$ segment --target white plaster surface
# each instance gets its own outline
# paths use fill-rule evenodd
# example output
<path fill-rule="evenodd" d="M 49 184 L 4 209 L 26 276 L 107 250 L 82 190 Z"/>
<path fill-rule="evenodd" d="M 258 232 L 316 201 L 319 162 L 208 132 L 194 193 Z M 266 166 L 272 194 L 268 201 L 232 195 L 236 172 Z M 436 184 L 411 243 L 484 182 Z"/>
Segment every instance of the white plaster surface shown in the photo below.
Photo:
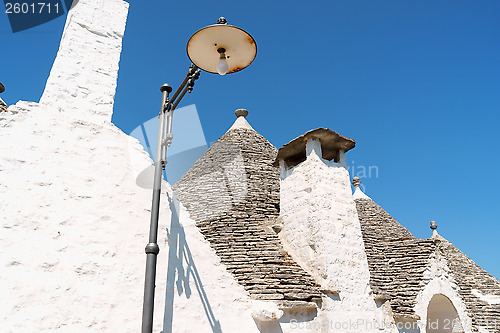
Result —
<path fill-rule="evenodd" d="M 347 325 L 347 328 L 330 328 L 330 331 L 347 332 L 374 332 L 379 330 L 367 323 L 380 322 L 380 316 L 384 317 L 383 309 L 378 309 L 371 295 L 368 264 L 355 204 L 351 192 L 348 172 L 343 164 L 331 162 L 322 159 L 318 141 L 308 141 L 306 146 L 307 160 L 289 170 L 281 163 L 281 202 L 280 219 L 283 226 L 280 235 L 286 249 L 300 265 L 313 275 L 325 290 L 340 291 L 339 295 L 331 294 L 324 298 L 324 303 L 315 321 L 324 323 L 325 329 L 332 324 Z M 354 328 L 350 324 L 359 320 L 365 324 Z"/>
<path fill-rule="evenodd" d="M 136 176 L 152 162 L 137 140 L 126 135 L 110 123 L 97 124 L 33 103 L 20 102 L 1 115 L 0 124 L 2 145 L 0 151 L 0 246 L 4 249 L 0 254 L 0 299 L 0 319 L 3 332 L 137 332 L 140 328 L 145 260 L 144 247 L 146 243 L 150 217 L 151 191 L 136 185 Z M 178 208 L 181 222 L 173 215 L 164 192 L 160 217 L 159 253 L 155 312 L 155 332 L 211 332 L 220 325 L 222 332 L 256 332 L 257 328 L 252 318 L 250 298 L 226 270 L 182 207 Z M 174 298 L 175 308 L 164 307 L 166 296 Z M 170 191 L 169 185 L 164 182 L 163 187 Z M 173 330 L 166 329 L 171 321 Z M 169 289 L 166 293 L 167 278 Z"/>
<path fill-rule="evenodd" d="M 358 187 L 356 187 L 354 192 L 353 194 L 353 198 L 354 200 L 359 199 L 366 199 L 373 200 L 368 196 Z"/>
<path fill-rule="evenodd" d="M 93 1 L 81 0 L 69 15 L 60 49 L 41 102 L 19 102 L 0 114 L 0 262 L 0 332 L 140 332 L 145 262 L 144 246 L 147 242 L 151 203 L 151 190 L 137 186 L 137 176 L 153 162 L 137 140 L 125 134 L 109 121 L 112 113 L 121 38 L 126 18 L 127 4 L 119 0 Z M 172 196 L 170 186 L 164 181 L 160 215 L 158 268 L 153 332 L 258 332 L 251 314 L 252 305 L 248 295 L 226 270 L 180 204 L 171 204 L 167 199 L 167 192 Z"/>
<path fill-rule="evenodd" d="M 151 161 L 138 142 L 126 135 L 109 122 L 96 124 L 74 114 L 66 113 L 34 103 L 19 102 L 0 115 L 0 136 L 3 143 L 0 149 L 0 246 L 4 249 L 0 254 L 0 275 L 2 279 L 0 286 L 2 332 L 86 332 L 90 331 L 121 332 L 137 331 L 140 324 L 145 256 L 144 247 L 147 241 L 151 192 L 136 186 L 135 178 Z M 159 259 L 159 276 L 161 281 L 165 275 L 165 260 Z M 168 205 L 162 205 L 161 217 L 169 217 Z M 164 244 L 166 223 L 163 219 L 160 238 Z M 162 296 L 156 303 L 161 315 Z M 164 294 L 164 287 L 159 285 L 159 295 Z M 143 166 L 137 170 L 131 166 Z"/>
<path fill-rule="evenodd" d="M 480 291 L 476 289 L 472 289 L 472 294 L 473 294 L 483 301 L 488 303 L 491 304 L 500 304 L 500 296 L 498 295 L 494 295 L 484 294 Z"/>
<path fill-rule="evenodd" d="M 276 321 L 283 317 L 284 312 L 278 308 L 278 307 L 274 302 L 266 301 L 252 301 L 252 316 L 255 320 L 262 321 Z"/>
<path fill-rule="evenodd" d="M 68 13 L 66 22 L 59 49 L 44 91 L 40 103 L 68 113 L 87 113 L 84 118 L 90 121 L 111 121 L 114 98 L 117 82 L 118 68 L 129 3 L 121 0 L 79 0 Z"/>
<path fill-rule="evenodd" d="M 258 309 L 279 315 L 279 311 L 268 304 L 266 308 L 259 307 L 251 300 L 249 295 L 227 270 L 211 247 L 209 242 L 204 238 L 187 211 L 175 198 L 170 206 L 173 212 L 168 231 L 168 251 L 166 303 L 165 307 L 163 332 L 190 332 L 258 332 L 257 326 L 253 318 L 254 312 Z"/>

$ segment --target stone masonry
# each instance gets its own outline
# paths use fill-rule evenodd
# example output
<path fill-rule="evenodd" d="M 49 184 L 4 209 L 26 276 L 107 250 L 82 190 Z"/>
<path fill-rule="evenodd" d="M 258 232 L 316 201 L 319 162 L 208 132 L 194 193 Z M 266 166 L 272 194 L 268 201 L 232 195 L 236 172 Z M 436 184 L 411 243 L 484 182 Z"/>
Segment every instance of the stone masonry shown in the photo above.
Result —
<path fill-rule="evenodd" d="M 215 143 L 210 148 L 175 185 L 174 188 L 202 232 L 228 269 L 245 288 L 253 298 L 260 300 L 274 300 L 283 307 L 296 306 L 316 306 L 311 302 L 320 300 L 321 294 L 311 276 L 295 263 L 293 259 L 285 252 L 273 227 L 279 214 L 279 172 L 272 164 L 278 151 L 264 138 L 252 129 L 244 128 L 237 128 L 230 130 Z"/>

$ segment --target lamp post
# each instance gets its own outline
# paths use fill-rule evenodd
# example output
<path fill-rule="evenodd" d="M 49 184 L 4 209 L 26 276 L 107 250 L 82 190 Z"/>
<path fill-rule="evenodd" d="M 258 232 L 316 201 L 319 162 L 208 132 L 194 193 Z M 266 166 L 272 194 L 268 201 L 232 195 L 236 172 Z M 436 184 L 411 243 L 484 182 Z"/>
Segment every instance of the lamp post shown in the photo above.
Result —
<path fill-rule="evenodd" d="M 147 257 L 146 264 L 144 298 L 142 324 L 142 333 L 152 333 L 157 256 L 159 252 L 157 241 L 162 173 L 167 163 L 167 150 L 173 139 L 172 130 L 173 112 L 187 92 L 192 93 L 195 81 L 200 77 L 200 70 L 223 75 L 237 72 L 247 67 L 255 58 L 257 50 L 254 39 L 242 29 L 228 24 L 223 17 L 218 19 L 217 24 L 208 26 L 197 31 L 189 40 L 187 46 L 187 54 L 192 63 L 184 80 L 170 99 L 172 88 L 167 84 L 162 85 L 160 89 L 162 93 L 161 104 L 159 116 L 159 126 L 155 166 L 149 239 L 145 249 Z"/>

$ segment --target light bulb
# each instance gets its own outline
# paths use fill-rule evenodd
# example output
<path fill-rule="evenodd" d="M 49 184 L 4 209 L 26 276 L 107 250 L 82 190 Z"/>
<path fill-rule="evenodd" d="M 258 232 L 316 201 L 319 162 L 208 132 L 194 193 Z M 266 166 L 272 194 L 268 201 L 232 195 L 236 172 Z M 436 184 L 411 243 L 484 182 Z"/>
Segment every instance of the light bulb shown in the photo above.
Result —
<path fill-rule="evenodd" d="M 221 53 L 219 62 L 218 63 L 217 67 L 217 71 L 220 75 L 224 75 L 228 72 L 229 68 L 227 63 L 225 54 L 223 53 Z"/>

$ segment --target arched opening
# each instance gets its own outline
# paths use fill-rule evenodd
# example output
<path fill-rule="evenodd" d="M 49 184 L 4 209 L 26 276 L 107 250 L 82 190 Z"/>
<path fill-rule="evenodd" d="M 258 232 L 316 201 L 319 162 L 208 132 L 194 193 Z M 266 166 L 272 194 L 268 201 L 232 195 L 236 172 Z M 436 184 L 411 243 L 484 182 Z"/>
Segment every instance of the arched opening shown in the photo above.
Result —
<path fill-rule="evenodd" d="M 453 304 L 448 297 L 441 294 L 434 295 L 429 303 L 427 311 L 427 333 L 463 333 L 464 331 L 457 312 Z"/>

